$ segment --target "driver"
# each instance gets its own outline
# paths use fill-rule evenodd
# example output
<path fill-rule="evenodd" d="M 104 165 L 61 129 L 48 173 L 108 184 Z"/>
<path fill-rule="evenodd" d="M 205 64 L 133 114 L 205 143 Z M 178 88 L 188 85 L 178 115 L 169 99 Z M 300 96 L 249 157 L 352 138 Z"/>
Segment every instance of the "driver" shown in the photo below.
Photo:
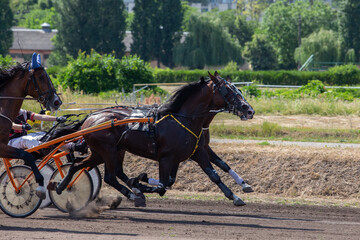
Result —
<path fill-rule="evenodd" d="M 9 138 L 10 139 L 8 145 L 15 147 L 15 148 L 26 149 L 35 147 L 43 143 L 40 140 L 45 133 L 43 132 L 26 134 L 28 130 L 33 129 L 27 122 L 27 120 L 36 121 L 34 120 L 47 121 L 53 122 L 56 121 L 62 123 L 66 121 L 66 118 L 62 116 L 58 117 L 50 116 L 52 115 L 39 114 L 29 111 L 22 109 L 21 108 L 18 115 L 13 123 L 11 132 Z M 85 140 L 81 142 L 77 142 L 75 143 L 71 142 L 66 144 L 60 148 L 62 151 L 71 152 L 75 151 L 84 152 L 86 148 Z"/>

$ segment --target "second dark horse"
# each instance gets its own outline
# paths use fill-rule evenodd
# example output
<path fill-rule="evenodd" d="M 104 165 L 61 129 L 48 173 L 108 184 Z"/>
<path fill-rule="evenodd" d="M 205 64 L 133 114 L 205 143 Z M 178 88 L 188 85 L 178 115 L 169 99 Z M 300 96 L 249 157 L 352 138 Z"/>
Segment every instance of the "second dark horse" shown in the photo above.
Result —
<path fill-rule="evenodd" d="M 150 136 L 148 132 L 138 131 L 131 131 L 128 126 L 120 126 L 85 135 L 84 137 L 91 150 L 91 155 L 80 162 L 74 163 L 66 176 L 58 185 L 56 191 L 60 195 L 76 172 L 84 167 L 93 167 L 100 164 L 105 163 L 107 173 L 104 180 L 109 184 L 126 195 L 124 188 L 117 180 L 123 174 L 123 160 L 126 151 L 147 158 L 159 161 L 159 173 L 160 183 L 152 190 L 163 196 L 170 185 L 169 181 L 171 173 L 181 162 L 190 158 L 197 162 L 202 169 L 215 184 L 222 190 L 226 197 L 232 200 L 235 205 L 244 205 L 243 201 L 238 197 L 223 183 L 209 161 L 209 155 L 207 151 L 197 146 L 204 146 L 205 137 L 202 133 L 203 126 L 209 123 L 209 116 L 214 116 L 214 112 L 224 109 L 232 112 L 244 120 L 253 118 L 254 111 L 241 94 L 235 87 L 215 72 L 215 76 L 209 73 L 210 80 L 206 81 L 202 78 L 199 82 L 187 85 L 179 89 L 170 99 L 167 103 L 160 107 L 158 114 L 159 118 L 154 125 L 154 136 Z M 131 114 L 131 109 L 123 108 L 121 109 L 107 109 L 90 115 L 85 121 L 82 128 L 90 127 L 114 119 L 122 119 L 129 118 Z"/>

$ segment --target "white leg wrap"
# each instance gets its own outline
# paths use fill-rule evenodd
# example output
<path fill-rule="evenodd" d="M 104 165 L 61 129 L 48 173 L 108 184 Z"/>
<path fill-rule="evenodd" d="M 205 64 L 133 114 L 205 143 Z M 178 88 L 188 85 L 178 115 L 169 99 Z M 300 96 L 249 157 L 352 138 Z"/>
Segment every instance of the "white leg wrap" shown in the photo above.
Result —
<path fill-rule="evenodd" d="M 159 184 L 159 180 L 151 178 L 148 179 L 148 184 L 157 186 Z"/>
<path fill-rule="evenodd" d="M 244 181 L 236 172 L 231 169 L 230 169 L 228 173 L 229 173 L 230 176 L 234 179 L 237 184 L 241 185 L 245 182 Z"/>

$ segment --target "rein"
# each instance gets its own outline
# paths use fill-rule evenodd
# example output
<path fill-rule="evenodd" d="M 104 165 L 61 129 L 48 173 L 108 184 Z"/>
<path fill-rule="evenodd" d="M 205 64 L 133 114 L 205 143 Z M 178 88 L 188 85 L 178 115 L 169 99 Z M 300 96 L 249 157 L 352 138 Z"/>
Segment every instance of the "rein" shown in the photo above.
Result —
<path fill-rule="evenodd" d="M 196 151 L 198 147 L 198 144 L 200 140 L 203 130 L 202 128 L 198 136 L 188 128 L 184 125 L 177 119 L 171 114 L 168 114 L 166 115 L 159 120 L 154 123 L 157 124 L 166 118 L 169 117 L 173 118 L 179 125 L 185 129 L 195 137 L 197 141 L 196 142 L 195 147 L 193 151 L 189 157 L 187 158 L 191 158 Z"/>
<path fill-rule="evenodd" d="M 37 98 L 33 98 L 21 97 L 4 97 L 0 96 L 0 100 L 3 99 L 9 99 L 24 100 L 39 100 Z"/>

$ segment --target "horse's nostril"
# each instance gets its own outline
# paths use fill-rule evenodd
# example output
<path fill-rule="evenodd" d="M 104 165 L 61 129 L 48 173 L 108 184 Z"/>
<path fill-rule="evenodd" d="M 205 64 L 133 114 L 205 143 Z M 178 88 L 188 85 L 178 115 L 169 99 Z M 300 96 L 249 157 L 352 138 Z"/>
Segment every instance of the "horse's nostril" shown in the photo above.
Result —
<path fill-rule="evenodd" d="M 248 115 L 253 115 L 253 112 L 252 111 L 248 111 Z"/>
<path fill-rule="evenodd" d="M 56 106 L 60 105 L 60 101 L 56 100 L 54 103 L 55 107 Z"/>

